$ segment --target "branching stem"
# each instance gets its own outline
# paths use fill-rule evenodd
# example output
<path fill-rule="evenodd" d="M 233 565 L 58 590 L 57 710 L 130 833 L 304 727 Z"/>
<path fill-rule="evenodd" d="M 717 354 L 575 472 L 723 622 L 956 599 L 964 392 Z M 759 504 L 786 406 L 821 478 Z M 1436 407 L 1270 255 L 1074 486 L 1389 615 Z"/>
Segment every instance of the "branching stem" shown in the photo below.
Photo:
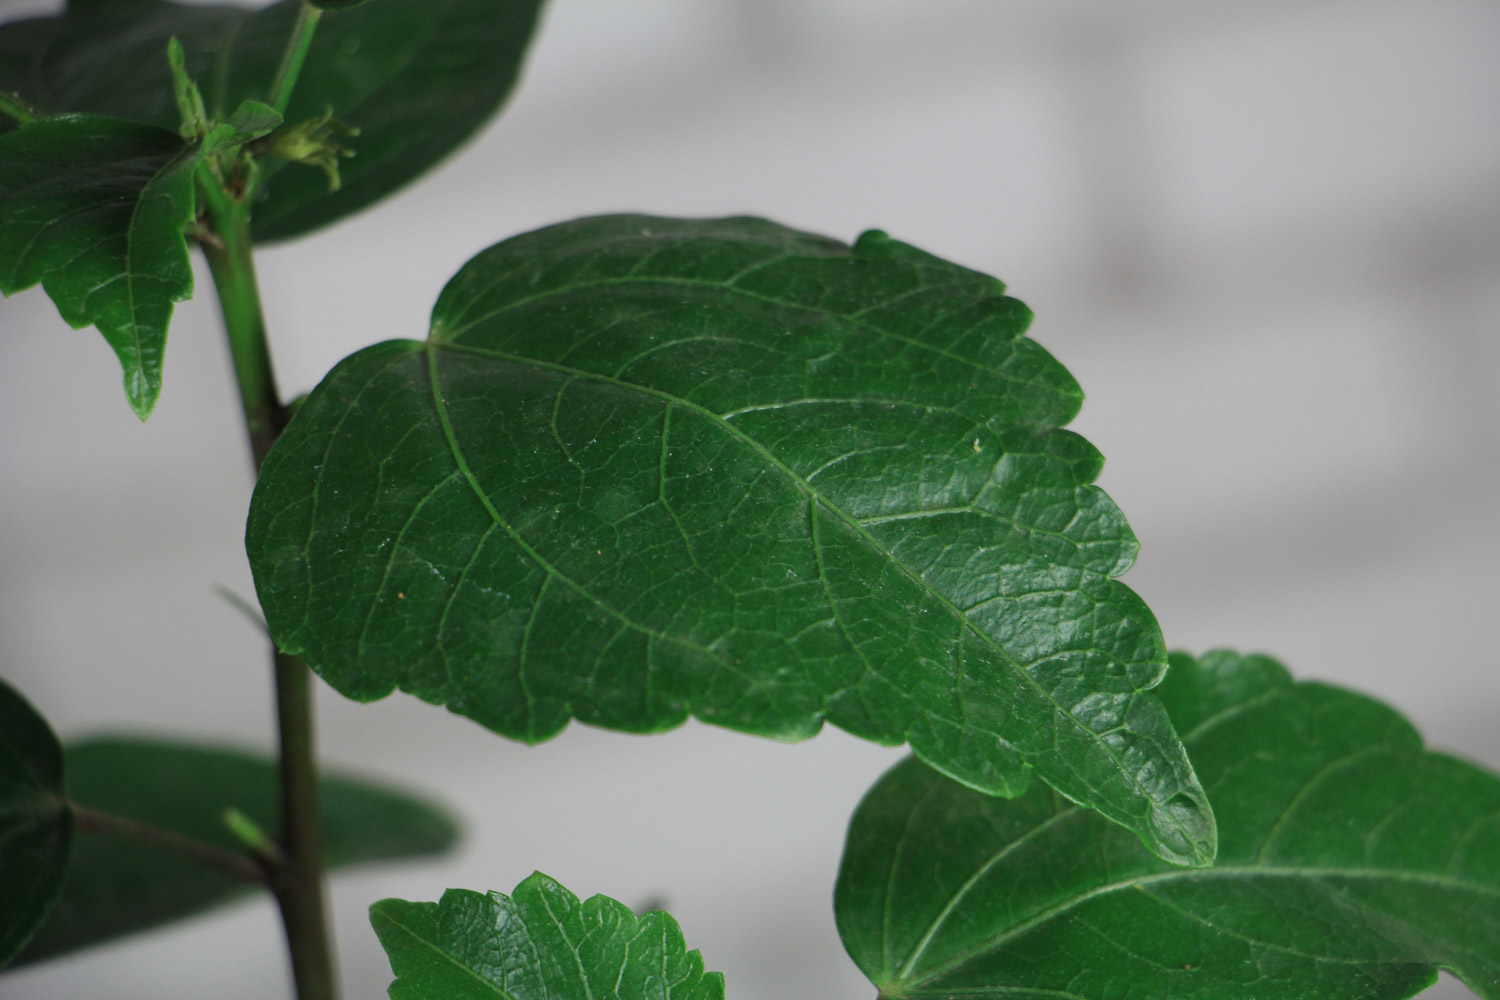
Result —
<path fill-rule="evenodd" d="M 301 658 L 275 651 L 275 684 L 279 721 L 282 823 L 279 858 L 268 866 L 268 881 L 279 905 L 291 956 L 298 1000 L 336 1000 L 333 948 L 325 907 L 323 839 L 314 742 L 311 673 Z M 290 416 L 277 394 L 253 264 L 248 204 L 206 163 L 199 163 L 197 178 L 211 239 L 200 239 L 218 292 L 257 472 Z"/>
<path fill-rule="evenodd" d="M 268 871 L 249 857 L 191 837 L 114 814 L 96 810 L 72 803 L 72 808 L 79 831 L 100 835 L 121 835 L 164 850 L 184 855 L 247 883 L 266 885 L 269 881 Z"/>
<path fill-rule="evenodd" d="M 214 278 L 230 345 L 256 471 L 287 421 L 287 411 L 280 401 L 269 352 L 251 250 L 248 207 L 224 189 L 219 178 L 204 161 L 197 168 L 198 189 L 204 200 L 212 239 L 199 239 Z"/>
<path fill-rule="evenodd" d="M 294 89 L 311 45 L 317 24 L 322 14 L 322 10 L 303 0 L 296 22 L 271 87 L 269 103 L 282 115 L 286 113 Z"/>

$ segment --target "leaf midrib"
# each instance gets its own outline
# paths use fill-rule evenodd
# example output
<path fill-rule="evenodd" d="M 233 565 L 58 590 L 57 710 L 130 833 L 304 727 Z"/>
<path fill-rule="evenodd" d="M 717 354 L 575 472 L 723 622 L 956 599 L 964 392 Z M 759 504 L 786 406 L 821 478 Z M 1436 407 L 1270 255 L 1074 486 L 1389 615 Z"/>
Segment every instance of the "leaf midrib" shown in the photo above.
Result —
<path fill-rule="evenodd" d="M 382 918 L 406 934 L 409 939 L 443 959 L 450 965 L 460 970 L 488 989 L 503 1000 L 523 1000 L 516 995 L 507 991 L 501 986 L 483 976 L 467 965 L 459 961 L 449 952 L 443 949 L 436 943 L 420 935 L 409 925 L 395 917 L 388 910 L 381 913 Z"/>
<path fill-rule="evenodd" d="M 948 918 L 979 882 L 983 875 L 1038 833 L 1083 811 L 1079 806 L 1069 806 L 1056 812 L 995 852 L 955 891 L 896 975 L 897 982 L 911 971 Z M 1292 686 L 1273 686 L 1246 700 L 1226 706 L 1203 719 L 1182 737 L 1185 746 L 1191 747 L 1208 731 L 1218 725 L 1288 694 Z M 1059 905 L 1020 928 L 1013 928 L 1001 935 L 1020 933 L 1041 920 L 1048 919 L 1093 896 L 1088 895 Z M 1294 804 L 1303 800 L 1308 788 L 1331 769 L 1349 762 L 1351 756 L 1347 755 L 1331 762 L 1293 797 Z M 1371 752 L 1392 750 L 1390 745 L 1379 744 L 1363 749 L 1353 756 L 1359 758 Z M 1290 804 L 1272 827 L 1272 833 L 1290 815 L 1292 808 Z M 888 922 L 884 942 L 887 955 L 886 968 L 890 967 L 888 957 L 891 940 Z M 1269 836 L 1255 857 L 1258 862 L 1264 855 Z M 940 973 L 934 972 L 916 982 L 922 982 Z M 1107 888 L 1100 888 L 1093 895 L 1114 890 Z M 972 949 L 966 955 L 977 953 Z"/>
<path fill-rule="evenodd" d="M 1104 740 L 1076 718 L 990 636 L 971 621 L 967 614 L 886 548 L 855 519 L 782 461 L 766 447 L 704 406 L 662 390 L 599 373 L 449 340 L 427 342 L 427 353 L 432 369 L 434 397 L 450 444 L 456 446 L 436 382 L 435 351 L 448 350 L 549 370 L 638 392 L 686 409 L 712 421 L 730 435 L 754 450 L 797 485 L 813 500 L 832 512 L 852 531 L 946 609 L 998 656 L 1026 684 L 1041 694 L 1054 709 L 1117 765 L 1117 772 L 1146 800 L 1156 803 Z M 1174 817 L 1173 822 L 1189 845 L 1197 842 Z M 469 481 L 487 507 L 491 506 L 470 475 Z M 1097 810 L 1097 804 L 1082 803 Z"/>
<path fill-rule="evenodd" d="M 913 979 L 894 981 L 907 985 L 919 985 L 930 981 L 966 963 L 1095 898 L 1134 888 L 1186 879 L 1246 878 L 1329 879 L 1341 878 L 1376 881 L 1382 880 L 1434 886 L 1454 891 L 1467 891 L 1500 899 L 1500 888 L 1461 881 L 1443 874 L 1360 868 L 1231 865 L 1200 869 L 1180 869 L 1150 874 L 1103 885 L 1071 898 L 991 937 Z"/>
<path fill-rule="evenodd" d="M 711 658 L 724 669 L 743 677 L 754 686 L 761 686 L 764 682 L 739 669 L 724 655 L 713 649 L 645 626 L 608 604 L 563 572 L 525 540 L 518 530 L 500 514 L 481 487 L 466 458 L 454 432 L 438 379 L 438 367 L 432 355 L 437 345 L 428 344 L 422 356 L 428 367 L 433 401 L 446 444 L 455 463 L 464 480 L 494 522 L 551 577 L 555 577 L 628 627 L 659 641 L 673 643 Z M 391 559 L 397 550 L 393 546 Z"/>

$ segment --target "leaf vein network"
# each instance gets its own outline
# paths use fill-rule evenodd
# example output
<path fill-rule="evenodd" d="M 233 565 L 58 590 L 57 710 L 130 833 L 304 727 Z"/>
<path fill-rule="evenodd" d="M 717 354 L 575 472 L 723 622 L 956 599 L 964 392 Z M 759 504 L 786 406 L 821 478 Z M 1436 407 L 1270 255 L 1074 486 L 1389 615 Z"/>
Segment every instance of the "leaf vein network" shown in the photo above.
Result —
<path fill-rule="evenodd" d="M 636 391 L 704 417 L 753 450 L 817 502 L 840 519 L 871 548 L 944 607 L 1005 663 L 1020 681 L 1036 690 L 1082 735 L 1119 766 L 1119 771 L 1145 801 L 1155 801 L 1145 790 L 1138 775 L 1125 766 L 1116 750 L 1056 699 L 988 633 L 978 627 L 962 610 L 902 561 L 865 528 L 782 461 L 770 449 L 698 403 L 655 388 L 504 351 L 451 341 L 428 342 L 427 351 L 434 400 L 450 449 L 482 503 L 526 552 L 554 572 L 559 572 L 507 524 L 474 479 L 451 428 L 437 378 L 436 353 L 442 351 L 470 354 L 543 369 Z M 602 601 L 559 573 L 560 577 L 600 607 L 622 618 Z M 633 626 L 667 641 L 690 644 L 631 622 Z M 1173 813 L 1168 819 L 1186 835 L 1180 819 Z"/>

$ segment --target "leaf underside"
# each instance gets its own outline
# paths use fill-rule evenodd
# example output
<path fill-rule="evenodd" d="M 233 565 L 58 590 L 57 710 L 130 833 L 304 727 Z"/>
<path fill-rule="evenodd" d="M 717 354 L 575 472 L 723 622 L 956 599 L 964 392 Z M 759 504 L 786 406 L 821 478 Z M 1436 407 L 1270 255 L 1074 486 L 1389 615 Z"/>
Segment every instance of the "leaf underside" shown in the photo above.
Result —
<path fill-rule="evenodd" d="M 95 739 L 69 746 L 65 754 L 71 799 L 85 806 L 179 833 L 236 853 L 245 851 L 229 832 L 222 817 L 227 808 L 236 808 L 270 832 L 278 830 L 276 762 L 268 757 L 233 750 L 146 739 L 116 737 Z M 17 961 L 33 962 L 163 925 L 246 896 L 253 888 L 197 861 L 118 835 L 78 835 L 62 893 L 50 917 Z M 457 840 L 454 822 L 430 803 L 364 780 L 328 774 L 321 784 L 327 862 L 331 868 L 441 854 Z"/>
<path fill-rule="evenodd" d="M 688 221 L 617 215 L 568 223 L 506 241 L 475 257 L 451 281 L 435 307 L 431 340 L 380 343 L 343 361 L 307 400 L 265 465 L 248 520 L 247 546 L 272 634 L 348 697 L 373 701 L 399 687 L 521 740 L 544 741 L 572 718 L 639 733 L 670 729 L 688 717 L 787 740 L 812 736 L 824 721 L 885 744 L 908 742 L 922 759 L 978 789 L 1018 795 L 1032 766 L 1052 785 L 1136 831 L 1154 850 L 1179 863 L 1204 864 L 1213 857 L 1213 817 L 1160 703 L 1149 692 L 1166 666 L 1159 628 L 1141 600 L 1113 578 L 1130 566 L 1137 544 L 1115 505 L 1092 483 L 1102 459 L 1081 437 L 1059 429 L 1082 400 L 1070 375 L 1024 334 L 1030 313 L 994 280 L 871 232 L 853 248 L 756 219 Z"/>
<path fill-rule="evenodd" d="M 176 134 L 155 127 L 91 115 L 65 115 L 35 122 L 0 136 L 0 292 L 8 295 L 41 283 L 70 326 L 95 325 L 121 361 L 127 400 L 142 420 L 149 415 L 159 395 L 166 338 L 174 303 L 192 296 L 193 278 L 183 231 L 194 215 L 193 156 Z"/>
<path fill-rule="evenodd" d="M 583 902 L 562 886 L 539 872 L 519 884 L 512 895 L 449 889 L 438 903 L 414 903 L 396 899 L 383 900 L 371 907 L 371 920 L 397 977 L 388 990 L 393 1000 L 653 1000 L 723 1000 L 723 975 L 706 971 L 699 951 L 687 951 L 679 926 L 670 915 L 657 910 L 638 917 L 622 904 L 599 894 Z"/>
<path fill-rule="evenodd" d="M 542 0 L 383 0 L 327 13 L 320 21 L 285 119 L 291 126 L 327 112 L 360 128 L 355 157 L 341 164 L 342 187 L 332 193 L 321 170 L 266 159 L 263 198 L 254 208 L 252 226 L 258 241 L 285 239 L 307 233 L 373 203 L 423 173 L 470 137 L 499 107 L 514 87 Z M 62 15 L 14 22 L 0 27 L 0 90 L 14 91 L 45 113 L 82 111 L 125 118 L 176 130 L 178 115 L 165 53 L 169 38 L 177 35 L 186 50 L 188 74 L 200 84 L 210 117 L 222 121 L 246 99 L 265 100 L 302 0 L 284 0 L 261 10 L 226 5 L 186 6 L 155 0 L 73 0 Z"/>
<path fill-rule="evenodd" d="M 61 747 L 47 723 L 18 692 L 0 679 L 0 967 L 6 966 L 32 937 L 57 899 L 67 866 L 74 829 L 73 815 L 63 800 L 63 767 Z"/>
<path fill-rule="evenodd" d="M 1385 1000 L 1412 996 L 1435 981 L 1439 967 L 1459 976 L 1481 997 L 1500 998 L 1500 777 L 1424 748 L 1407 721 L 1378 702 L 1341 689 L 1292 681 L 1279 663 L 1217 651 L 1197 661 L 1178 653 L 1161 693 L 1213 798 L 1221 829 L 1218 866 L 1193 872 L 1167 867 L 1118 830 L 1040 787 L 1012 802 L 976 795 L 909 759 L 877 783 L 854 815 L 836 893 L 837 922 L 848 951 L 885 997 L 1110 998 L 1129 996 L 1216 1000 Z"/>

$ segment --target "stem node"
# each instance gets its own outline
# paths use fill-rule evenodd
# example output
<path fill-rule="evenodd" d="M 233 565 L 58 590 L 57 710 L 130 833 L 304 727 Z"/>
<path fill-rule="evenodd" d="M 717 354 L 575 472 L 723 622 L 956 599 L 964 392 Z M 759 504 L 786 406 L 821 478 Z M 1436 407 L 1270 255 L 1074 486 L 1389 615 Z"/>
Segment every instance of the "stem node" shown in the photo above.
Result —
<path fill-rule="evenodd" d="M 280 734 L 280 779 L 282 822 L 278 857 L 268 867 L 270 886 L 279 906 L 287 938 L 298 1000 L 336 1000 L 333 951 L 325 904 L 322 823 L 314 745 L 311 674 L 304 660 L 278 651 L 274 655 L 276 696 Z M 253 264 L 248 203 L 228 191 L 214 172 L 201 162 L 196 175 L 211 238 L 200 238 L 219 296 L 255 465 L 258 471 L 290 417 L 276 389 Z M 263 832 L 245 830 L 252 838 L 270 842 Z"/>

